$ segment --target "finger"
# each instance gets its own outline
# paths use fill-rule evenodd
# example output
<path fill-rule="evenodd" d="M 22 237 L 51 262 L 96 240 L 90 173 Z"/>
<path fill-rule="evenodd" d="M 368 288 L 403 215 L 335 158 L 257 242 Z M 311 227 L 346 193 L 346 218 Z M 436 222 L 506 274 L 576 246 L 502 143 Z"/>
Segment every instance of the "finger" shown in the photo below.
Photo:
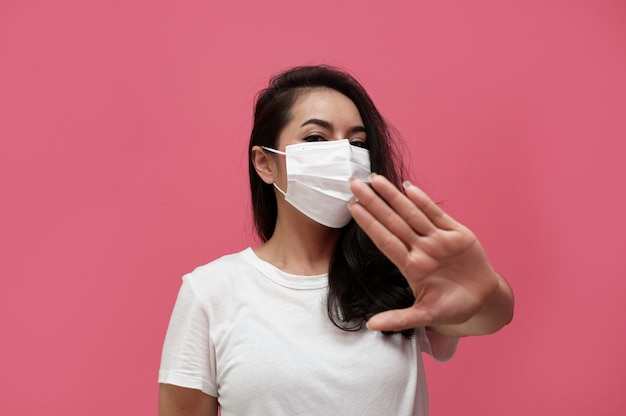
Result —
<path fill-rule="evenodd" d="M 372 186 L 378 193 L 398 214 L 414 231 L 423 236 L 428 235 L 436 231 L 436 227 L 418 205 L 397 189 L 388 179 L 381 175 L 374 174 L 370 178 L 370 182 Z"/>
<path fill-rule="evenodd" d="M 408 329 L 432 325 L 433 324 L 431 316 L 425 309 L 413 307 L 386 311 L 375 315 L 369 319 L 366 325 L 368 329 L 380 331 L 391 331 L 396 332 Z"/>
<path fill-rule="evenodd" d="M 404 260 L 409 254 L 408 249 L 404 242 L 396 235 L 389 230 L 382 224 L 363 206 L 359 202 L 352 201 L 347 205 L 354 220 L 370 238 L 372 241 L 385 256 L 398 267 L 402 265 Z"/>
<path fill-rule="evenodd" d="M 412 202 L 428 219 L 433 224 L 440 229 L 449 230 L 457 229 L 458 223 L 446 213 L 423 191 L 418 187 L 408 181 L 404 181 L 403 185 L 406 195 Z"/>
<path fill-rule="evenodd" d="M 419 237 L 405 220 L 369 186 L 363 182 L 353 178 L 350 183 L 351 189 L 357 199 L 359 204 L 363 207 L 390 232 L 396 236 L 409 247 L 415 242 L 415 239 Z M 402 195 L 394 186 L 389 183 L 390 186 L 397 194 Z M 404 197 L 410 205 L 411 201 Z"/>

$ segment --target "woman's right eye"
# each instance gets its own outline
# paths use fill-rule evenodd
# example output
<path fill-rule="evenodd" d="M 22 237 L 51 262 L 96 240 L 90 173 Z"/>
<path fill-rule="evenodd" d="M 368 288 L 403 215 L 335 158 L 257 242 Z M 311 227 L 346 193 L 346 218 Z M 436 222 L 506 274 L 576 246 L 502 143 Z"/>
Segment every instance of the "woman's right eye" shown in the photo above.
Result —
<path fill-rule="evenodd" d="M 326 141 L 326 139 L 322 136 L 317 134 L 313 134 L 305 137 L 304 138 L 305 141 L 308 142 L 313 142 Z"/>

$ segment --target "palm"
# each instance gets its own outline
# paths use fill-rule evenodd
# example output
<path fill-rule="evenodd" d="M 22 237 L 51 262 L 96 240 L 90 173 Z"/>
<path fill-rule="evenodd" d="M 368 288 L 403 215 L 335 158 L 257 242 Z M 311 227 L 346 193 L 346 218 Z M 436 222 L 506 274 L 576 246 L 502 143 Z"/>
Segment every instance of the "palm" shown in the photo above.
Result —
<path fill-rule="evenodd" d="M 498 285 L 498 281 L 482 247 L 472 232 L 442 211 L 428 196 L 415 186 L 408 186 L 404 195 L 382 176 L 376 175 L 371 178 L 371 184 L 380 197 L 365 184 L 356 180 L 352 182 L 352 189 L 359 202 L 351 205 L 352 216 L 379 248 L 399 269 L 407 280 L 415 296 L 415 304 L 407 309 L 384 312 L 371 319 L 368 326 L 383 330 L 399 330 L 421 326 L 457 324 L 465 322 L 479 310 Z"/>

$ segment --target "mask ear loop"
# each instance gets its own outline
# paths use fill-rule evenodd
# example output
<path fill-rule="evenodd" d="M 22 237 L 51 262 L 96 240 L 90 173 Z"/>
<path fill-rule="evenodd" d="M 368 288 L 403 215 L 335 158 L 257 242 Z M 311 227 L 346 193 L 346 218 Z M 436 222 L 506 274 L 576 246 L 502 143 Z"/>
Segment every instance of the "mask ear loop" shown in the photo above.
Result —
<path fill-rule="evenodd" d="M 286 153 L 275 149 L 263 146 L 261 146 L 261 148 L 267 151 L 269 151 L 276 154 L 282 155 L 286 155 Z"/>
<path fill-rule="evenodd" d="M 261 148 L 267 151 L 277 154 L 282 155 L 286 155 L 286 153 L 275 149 L 263 146 L 261 146 Z M 279 188 L 278 186 L 275 182 L 271 184 L 286 198 L 286 192 Z"/>
<path fill-rule="evenodd" d="M 276 188 L 286 199 L 286 194 L 283 190 L 279 188 L 277 184 L 275 182 L 271 184 L 275 187 L 273 188 Z"/>

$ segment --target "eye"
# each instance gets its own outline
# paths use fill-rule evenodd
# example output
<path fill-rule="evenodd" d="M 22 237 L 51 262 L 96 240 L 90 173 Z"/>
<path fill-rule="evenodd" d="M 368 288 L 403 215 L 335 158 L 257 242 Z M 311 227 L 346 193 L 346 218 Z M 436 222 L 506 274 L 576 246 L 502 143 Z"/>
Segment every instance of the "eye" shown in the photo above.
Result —
<path fill-rule="evenodd" d="M 315 142 L 326 141 L 326 139 L 322 136 L 318 134 L 312 134 L 307 136 L 302 140 L 305 140 L 307 142 Z"/>
<path fill-rule="evenodd" d="M 368 143 L 365 141 L 361 139 L 351 139 L 350 142 L 351 145 L 357 147 L 368 149 Z"/>

